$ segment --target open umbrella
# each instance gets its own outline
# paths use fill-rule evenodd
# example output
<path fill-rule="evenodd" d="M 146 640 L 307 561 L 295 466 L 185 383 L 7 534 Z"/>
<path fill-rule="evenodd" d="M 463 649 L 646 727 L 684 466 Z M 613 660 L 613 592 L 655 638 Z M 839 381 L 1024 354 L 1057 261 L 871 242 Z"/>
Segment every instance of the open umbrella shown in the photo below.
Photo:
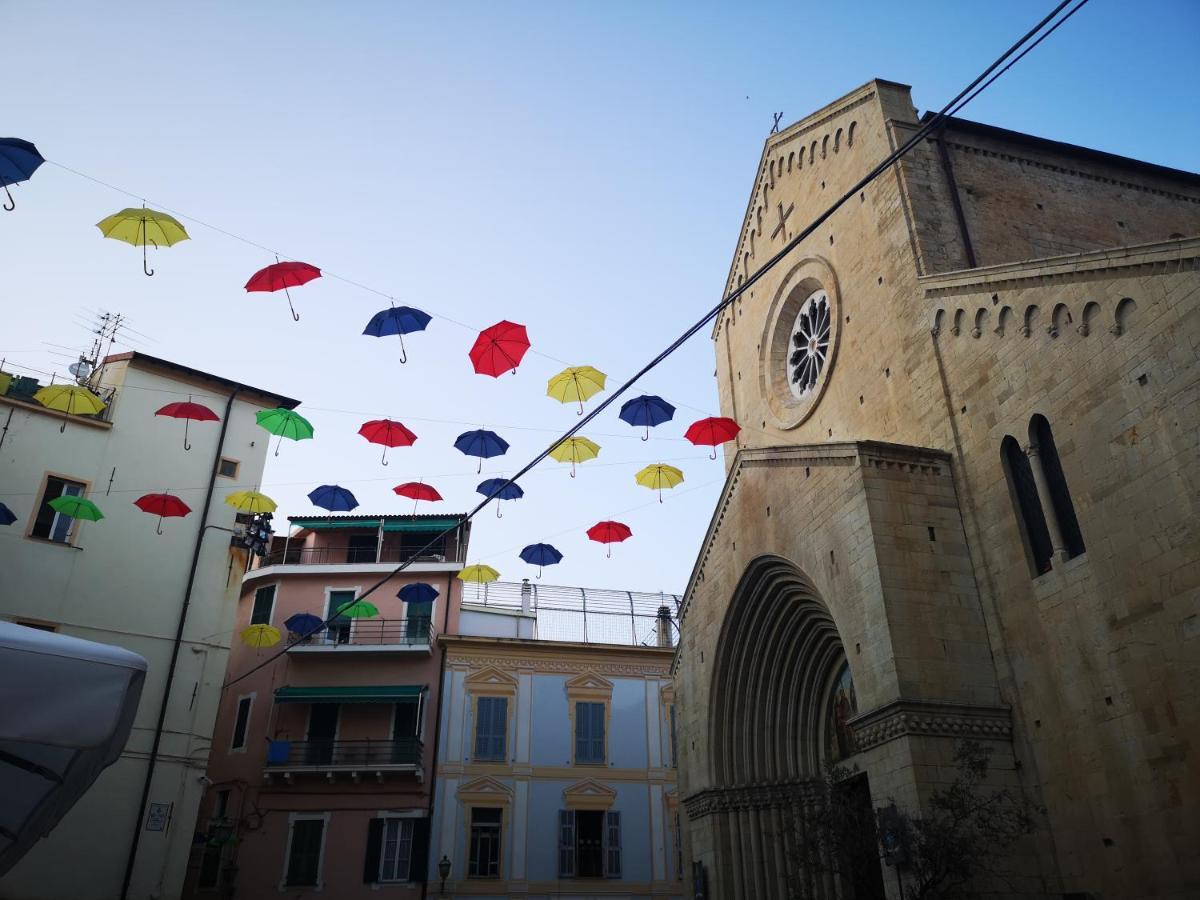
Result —
<path fill-rule="evenodd" d="M 439 595 L 439 591 L 430 584 L 418 582 L 405 585 L 395 595 L 404 602 L 409 604 L 432 603 Z"/>
<path fill-rule="evenodd" d="M 15 209 L 15 202 L 7 186 L 28 180 L 45 160 L 32 142 L 17 138 L 0 138 L 0 183 L 4 188 L 9 202 L 2 207 L 9 212 Z"/>
<path fill-rule="evenodd" d="M 162 536 L 163 532 L 161 526 L 163 517 L 185 517 L 193 510 L 179 498 L 166 493 L 152 493 L 144 495 L 133 502 L 138 508 L 147 513 L 158 516 L 158 521 L 156 527 L 156 533 Z"/>
<path fill-rule="evenodd" d="M 622 405 L 619 415 L 620 419 L 634 426 L 645 426 L 646 432 L 641 440 L 646 441 L 649 437 L 649 429 L 672 419 L 675 412 L 675 407 L 660 397 L 652 395 L 642 395 L 626 402 Z"/>
<path fill-rule="evenodd" d="M 697 421 L 690 425 L 684 435 L 693 445 L 714 447 L 710 459 L 716 459 L 716 446 L 735 439 L 740 430 L 740 426 L 732 418 L 720 417 L 709 417 Z"/>
<path fill-rule="evenodd" d="M 292 410 L 281 408 L 262 410 L 256 413 L 257 424 L 272 434 L 280 437 L 274 456 L 278 456 L 283 437 L 298 441 L 313 438 L 314 430 L 310 422 L 302 416 Z"/>
<path fill-rule="evenodd" d="M 254 624 L 242 630 L 240 636 L 243 643 L 257 649 L 273 646 L 282 639 L 279 630 L 268 624 Z"/>
<path fill-rule="evenodd" d="M 339 617 L 354 618 L 371 618 L 379 615 L 379 610 L 374 605 L 367 601 L 362 599 L 353 599 L 355 600 L 349 601 L 338 609 L 335 615 Z"/>
<path fill-rule="evenodd" d="M 93 502 L 83 497 L 70 495 L 63 495 L 47 501 L 47 505 L 62 515 L 72 518 L 89 521 L 98 521 L 104 518 L 103 514 Z"/>
<path fill-rule="evenodd" d="M 571 462 L 571 478 L 575 477 L 576 464 L 598 457 L 600 446 L 586 437 L 575 436 L 567 439 L 555 446 L 550 452 L 550 456 L 558 462 Z"/>
<path fill-rule="evenodd" d="M 578 415 L 583 415 L 584 409 L 583 402 L 605 388 L 606 375 L 591 366 L 580 366 L 576 367 L 568 367 L 548 381 L 547 395 L 563 403 L 579 403 Z"/>
<path fill-rule="evenodd" d="M 496 499 L 496 512 L 497 518 L 502 518 L 499 501 L 519 499 L 524 496 L 523 489 L 518 485 L 504 478 L 492 478 L 482 482 L 476 487 L 477 492 L 491 499 Z"/>
<path fill-rule="evenodd" d="M 395 334 L 399 336 L 401 351 L 400 363 L 404 363 L 408 360 L 403 339 L 404 334 L 425 330 L 432 317 L 421 310 L 405 306 L 397 307 L 393 306 L 375 314 L 368 323 L 362 334 L 379 337 Z"/>
<path fill-rule="evenodd" d="M 238 491 L 226 497 L 224 502 L 240 512 L 249 514 L 272 513 L 277 509 L 277 504 L 270 497 L 256 491 Z"/>
<path fill-rule="evenodd" d="M 509 444 L 495 433 L 491 431 L 481 429 L 466 432 L 458 436 L 454 444 L 455 448 L 466 455 L 478 457 L 480 461 L 477 472 L 481 472 L 482 460 L 505 454 L 509 448 Z"/>
<path fill-rule="evenodd" d="M 536 565 L 540 568 L 536 577 L 540 579 L 542 574 L 542 568 L 547 565 L 558 564 L 563 558 L 563 554 L 551 545 L 543 543 L 536 543 L 524 547 L 519 554 L 522 560 L 532 565 Z"/>
<path fill-rule="evenodd" d="M 302 637 L 308 637 L 320 630 L 324 623 L 320 616 L 309 613 L 296 613 L 286 619 L 283 624 L 287 630 Z"/>
<path fill-rule="evenodd" d="M 647 466 L 638 472 L 634 478 L 639 485 L 658 491 L 660 504 L 662 501 L 662 490 L 672 488 L 684 481 L 683 472 L 678 468 L 660 463 Z"/>
<path fill-rule="evenodd" d="M 17 517 L 7 505 L 1 502 L 0 503 L 0 526 L 7 526 L 16 521 Z"/>
<path fill-rule="evenodd" d="M 632 536 L 632 530 L 623 523 L 607 520 L 598 523 L 587 530 L 587 536 L 593 541 L 606 544 L 606 556 L 611 558 L 611 544 L 615 542 L 622 542 Z"/>
<path fill-rule="evenodd" d="M 346 512 L 354 510 L 359 504 L 352 492 L 337 485 L 321 485 L 308 494 L 309 499 L 317 506 L 332 512 Z"/>
<path fill-rule="evenodd" d="M 457 578 L 465 583 L 474 583 L 477 585 L 490 583 L 498 580 L 500 576 L 500 572 L 489 566 L 481 564 L 471 565 L 466 567 L 458 573 Z"/>
<path fill-rule="evenodd" d="M 206 406 L 192 402 L 190 395 L 187 402 L 176 402 L 168 404 L 156 411 L 156 415 L 183 419 L 185 423 L 184 446 L 185 451 L 190 450 L 191 446 L 188 441 L 188 425 L 190 421 L 219 421 L 219 416 L 212 410 Z"/>
<path fill-rule="evenodd" d="M 41 388 L 33 395 L 33 399 L 48 409 L 64 412 L 64 420 L 59 432 L 63 433 L 70 415 L 94 415 L 104 410 L 106 405 L 99 397 L 86 388 L 77 385 L 59 384 Z"/>
<path fill-rule="evenodd" d="M 413 499 L 414 503 L 414 515 L 419 501 L 437 502 L 444 499 L 437 490 L 430 485 L 426 485 L 421 482 L 408 482 L 394 487 L 393 492 L 397 495 Z"/>
<path fill-rule="evenodd" d="M 384 449 L 381 461 L 384 466 L 388 465 L 386 458 L 387 449 L 393 447 L 410 446 L 418 439 L 416 434 L 400 423 L 392 420 L 382 419 L 365 422 L 360 428 L 358 433 L 370 442 L 383 445 Z"/>
<path fill-rule="evenodd" d="M 321 277 L 321 269 L 303 262 L 280 262 L 276 255 L 276 263 L 265 267 L 254 274 L 245 285 L 246 292 L 273 292 L 284 289 L 294 321 L 299 321 L 300 317 L 295 310 L 290 297 L 289 288 L 303 285 L 312 280 Z"/>
<path fill-rule="evenodd" d="M 468 354 L 477 373 L 497 377 L 505 371 L 511 370 L 514 374 L 530 344 L 525 326 L 507 321 L 502 321 L 482 331 L 477 338 Z"/>
<path fill-rule="evenodd" d="M 184 226 L 177 220 L 168 214 L 149 209 L 143 208 L 127 208 L 107 217 L 97 224 L 104 237 L 123 241 L 132 245 L 143 247 L 143 266 L 146 276 L 153 276 L 154 270 L 148 267 L 146 248 L 149 243 L 156 247 L 173 245 L 189 238 Z"/>

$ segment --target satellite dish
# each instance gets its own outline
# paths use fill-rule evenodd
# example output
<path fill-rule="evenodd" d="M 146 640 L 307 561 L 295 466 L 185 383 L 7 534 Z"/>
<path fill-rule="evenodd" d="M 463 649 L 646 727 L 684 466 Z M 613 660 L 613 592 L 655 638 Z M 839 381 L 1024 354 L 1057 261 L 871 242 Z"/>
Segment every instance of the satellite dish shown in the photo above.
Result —
<path fill-rule="evenodd" d="M 85 360 L 81 360 L 68 366 L 68 371 L 74 376 L 78 378 L 87 378 L 91 373 L 93 368 L 91 363 Z"/>

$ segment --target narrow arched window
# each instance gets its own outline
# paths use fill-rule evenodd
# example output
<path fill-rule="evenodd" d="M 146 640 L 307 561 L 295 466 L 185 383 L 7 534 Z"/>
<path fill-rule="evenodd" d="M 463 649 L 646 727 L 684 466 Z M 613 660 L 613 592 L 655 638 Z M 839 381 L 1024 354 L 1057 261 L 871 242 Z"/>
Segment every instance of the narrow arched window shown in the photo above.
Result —
<path fill-rule="evenodd" d="M 1033 417 L 1030 424 L 1030 439 L 1037 445 L 1054 515 L 1057 521 L 1068 558 L 1073 558 L 1085 552 L 1085 546 L 1049 423 L 1045 417 L 1039 414 Z"/>
<path fill-rule="evenodd" d="M 1031 572 L 1035 577 L 1050 571 L 1051 566 L 1052 546 L 1046 521 L 1039 499 L 1029 459 L 1015 438 L 1006 435 L 1001 446 L 1001 458 Z"/>

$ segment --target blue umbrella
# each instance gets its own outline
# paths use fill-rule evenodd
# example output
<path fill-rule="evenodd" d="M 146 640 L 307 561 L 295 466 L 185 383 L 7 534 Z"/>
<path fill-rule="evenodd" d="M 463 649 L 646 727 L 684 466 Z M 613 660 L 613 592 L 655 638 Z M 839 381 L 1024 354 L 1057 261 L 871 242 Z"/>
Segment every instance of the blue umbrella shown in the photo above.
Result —
<path fill-rule="evenodd" d="M 402 587 L 396 595 L 399 599 L 409 604 L 420 603 L 432 603 L 439 595 L 438 590 L 428 583 L 411 583 Z"/>
<path fill-rule="evenodd" d="M 308 494 L 309 499 L 317 506 L 332 512 L 342 512 L 351 511 L 359 505 L 355 497 L 349 490 L 336 485 L 323 485 L 316 488 Z"/>
<path fill-rule="evenodd" d="M 649 440 L 649 428 L 672 419 L 676 408 L 660 397 L 652 395 L 642 395 L 624 403 L 620 409 L 619 418 L 634 426 L 646 426 L 646 433 L 642 440 Z"/>
<path fill-rule="evenodd" d="M 425 330 L 432 317 L 419 309 L 405 306 L 397 307 L 392 306 L 375 314 L 368 323 L 362 334 L 380 337 L 394 334 L 399 336 L 401 347 L 401 364 L 408 360 L 403 341 L 404 334 Z"/>
<path fill-rule="evenodd" d="M 5 526 L 10 525 L 18 518 L 5 503 L 0 503 L 0 524 Z"/>
<path fill-rule="evenodd" d="M 541 570 L 543 566 L 557 564 L 563 559 L 563 554 L 551 545 L 542 543 L 528 545 L 522 549 L 519 555 L 522 560 L 528 563 L 539 567 L 538 578 L 542 576 Z"/>
<path fill-rule="evenodd" d="M 454 446 L 464 454 L 477 457 L 481 460 L 477 471 L 481 471 L 482 460 L 502 455 L 509 449 L 509 444 L 493 432 L 486 430 L 476 430 L 463 433 L 456 439 Z"/>
<path fill-rule="evenodd" d="M 318 616 L 310 613 L 297 613 L 285 620 L 284 624 L 286 629 L 290 632 L 306 637 L 311 635 L 317 631 L 324 625 L 324 621 Z"/>
<path fill-rule="evenodd" d="M 510 484 L 506 478 L 493 478 L 481 482 L 477 487 L 477 492 L 487 497 L 496 499 L 497 501 L 521 499 L 524 495 L 523 489 L 514 483 Z M 496 513 L 498 518 L 502 518 L 499 501 L 496 505 Z"/>
<path fill-rule="evenodd" d="M 16 207 L 8 186 L 28 179 L 45 160 L 32 143 L 18 138 L 0 138 L 0 184 L 4 187 L 9 203 L 4 205 L 4 209 L 10 211 Z"/>

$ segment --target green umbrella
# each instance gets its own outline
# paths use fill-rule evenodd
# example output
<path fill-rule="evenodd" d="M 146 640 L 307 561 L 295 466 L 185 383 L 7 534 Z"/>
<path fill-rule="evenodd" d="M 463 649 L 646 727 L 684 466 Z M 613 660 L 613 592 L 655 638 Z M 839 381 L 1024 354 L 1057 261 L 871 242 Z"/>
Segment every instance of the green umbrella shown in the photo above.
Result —
<path fill-rule="evenodd" d="M 279 453 L 279 447 L 284 437 L 294 440 L 312 439 L 314 435 L 314 429 L 309 421 L 294 411 L 281 408 L 259 411 L 256 415 L 257 423 L 269 432 L 280 437 L 275 453 L 277 457 Z"/>
<path fill-rule="evenodd" d="M 105 517 L 97 506 L 90 500 L 77 496 L 63 495 L 47 501 L 47 505 L 62 515 L 72 518 L 90 521 L 97 521 Z"/>
<path fill-rule="evenodd" d="M 340 617 L 355 618 L 365 618 L 374 617 L 379 615 L 379 610 L 372 604 L 364 600 L 356 600 L 348 602 L 337 611 L 336 615 Z"/>

